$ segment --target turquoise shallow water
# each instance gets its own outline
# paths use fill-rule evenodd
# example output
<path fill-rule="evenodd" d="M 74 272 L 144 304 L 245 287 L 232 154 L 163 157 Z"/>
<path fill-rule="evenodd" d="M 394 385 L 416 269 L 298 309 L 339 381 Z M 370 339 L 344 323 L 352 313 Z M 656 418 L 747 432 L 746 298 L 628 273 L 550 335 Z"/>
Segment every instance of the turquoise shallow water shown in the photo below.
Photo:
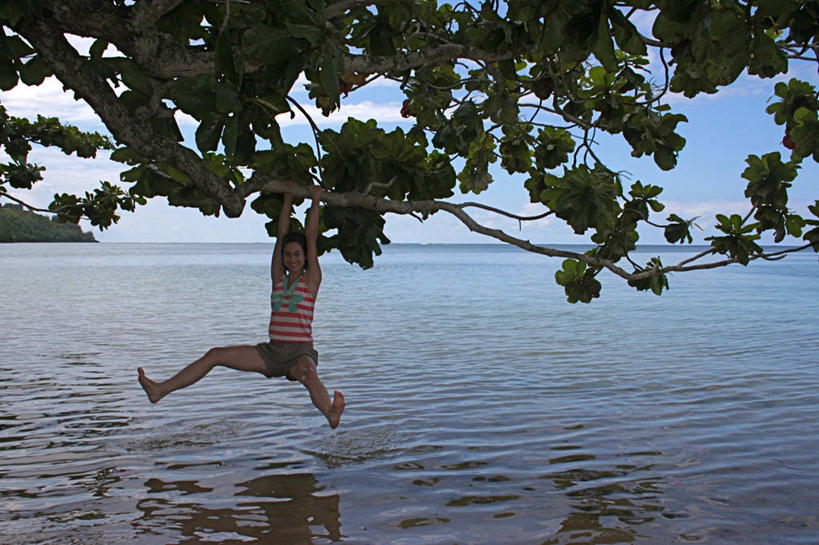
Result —
<path fill-rule="evenodd" d="M 264 340 L 269 302 L 269 245 L 66 244 L 62 245 L 0 245 L 0 321 L 0 543 L 169 544 L 222 543 L 468 544 L 703 543 L 726 544 L 819 544 L 819 266 L 815 253 L 798 254 L 780 262 L 674 275 L 670 291 L 661 297 L 635 292 L 614 279 L 605 279 L 602 297 L 590 305 L 569 305 L 552 277 L 558 262 L 499 246 L 391 246 L 368 272 L 346 264 L 336 254 L 322 257 L 324 280 L 314 323 L 324 382 L 345 393 L 349 406 L 339 430 L 329 430 L 299 385 L 218 369 L 198 384 L 150 406 L 136 382 L 136 366 L 162 379 L 213 346 Z M 683 256 L 662 248 L 664 263 Z"/>

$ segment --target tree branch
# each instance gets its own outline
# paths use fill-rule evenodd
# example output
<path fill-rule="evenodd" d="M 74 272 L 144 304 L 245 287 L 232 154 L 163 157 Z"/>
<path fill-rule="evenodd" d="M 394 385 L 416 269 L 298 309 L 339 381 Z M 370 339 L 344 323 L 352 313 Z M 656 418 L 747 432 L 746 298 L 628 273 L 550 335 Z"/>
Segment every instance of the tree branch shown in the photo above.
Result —
<path fill-rule="evenodd" d="M 29 204 L 24 201 L 13 196 L 4 191 L 0 191 L 0 198 L 7 198 L 11 200 L 16 202 L 32 211 L 48 213 L 54 213 L 53 211 L 36 207 Z"/>
<path fill-rule="evenodd" d="M 458 44 L 446 44 L 427 49 L 423 51 L 397 54 L 392 57 L 376 57 L 365 55 L 344 55 L 343 59 L 345 72 L 356 72 L 365 74 L 380 73 L 401 72 L 427 65 L 433 65 L 437 63 L 450 62 L 454 59 L 465 58 L 477 61 L 493 62 L 515 58 L 518 54 L 514 52 L 507 52 L 500 54 L 489 53 L 478 48 L 471 47 Z"/>
<path fill-rule="evenodd" d="M 118 141 L 132 147 L 140 153 L 155 160 L 171 164 L 191 177 L 198 186 L 220 202 L 229 217 L 239 217 L 244 207 L 244 200 L 223 180 L 208 168 L 198 155 L 190 149 L 156 133 L 150 128 L 149 119 L 141 118 L 128 110 L 119 100 L 107 82 L 85 63 L 83 59 L 66 40 L 56 23 L 50 23 L 43 17 L 18 30 L 44 57 L 62 83 L 75 92 L 76 96 L 86 101 L 100 117 L 108 129 Z M 139 122 L 134 123 L 134 116 Z"/>
<path fill-rule="evenodd" d="M 180 4 L 183 0 L 168 0 L 140 1 L 132 8 L 125 9 L 112 6 L 110 2 L 100 2 L 96 0 L 51 1 L 50 11 L 59 23 L 60 31 L 102 40 L 112 44 L 122 52 L 131 57 L 150 75 L 159 79 L 168 80 L 210 72 L 214 69 L 215 56 L 214 52 L 195 51 L 166 34 L 156 30 L 156 21 L 163 15 Z"/>
<path fill-rule="evenodd" d="M 136 3 L 134 7 L 134 15 L 133 20 L 136 26 L 146 28 L 153 26 L 162 16 L 171 11 L 184 2 L 184 0 L 143 0 Z"/>
<path fill-rule="evenodd" d="M 393 4 L 397 3 L 397 0 L 343 0 L 333 4 L 332 4 L 326 8 L 327 18 L 330 19 L 336 18 L 346 14 L 347 11 L 370 6 Z M 412 2 L 404 0 L 404 4 L 411 4 Z"/>
<path fill-rule="evenodd" d="M 497 229 L 492 229 L 480 224 L 465 212 L 464 208 L 474 203 L 458 204 L 435 200 L 413 201 L 400 201 L 381 198 L 357 192 L 336 193 L 324 191 L 321 199 L 329 205 L 344 208 L 353 207 L 371 210 L 381 213 L 392 213 L 404 215 L 412 215 L 416 213 L 429 214 L 439 211 L 445 211 L 456 217 L 470 230 L 518 247 L 527 251 L 551 257 L 571 258 L 595 267 L 607 268 L 620 277 L 627 279 L 631 278 L 630 274 L 610 261 L 580 253 L 536 245 L 527 240 L 519 239 Z M 291 187 L 286 181 L 269 179 L 261 180 L 263 193 L 292 193 L 295 197 L 310 198 L 309 188 L 301 186 Z"/>
<path fill-rule="evenodd" d="M 668 273 L 718 268 L 739 262 L 732 258 L 696 265 L 687 265 L 713 253 L 713 249 L 706 250 L 675 265 L 629 273 L 610 260 L 579 253 L 534 244 L 529 241 L 514 237 L 501 230 L 487 227 L 477 222 L 464 209 L 477 203 L 453 203 L 435 200 L 413 201 L 399 201 L 381 198 L 362 193 L 354 192 L 337 193 L 325 191 L 322 195 L 322 201 L 331 206 L 360 208 L 383 213 L 392 213 L 417 217 L 417 213 L 428 214 L 440 211 L 444 211 L 454 216 L 464 224 L 469 230 L 498 240 L 520 248 L 526 251 L 550 257 L 557 257 L 577 260 L 593 267 L 605 268 L 625 280 L 637 280 Z M 302 186 L 291 186 L 285 181 L 268 178 L 258 182 L 263 193 L 290 193 L 297 197 L 310 198 L 309 188 Z M 785 249 L 770 253 L 753 255 L 750 259 L 768 259 L 803 250 L 812 247 L 809 243 L 799 247 Z M 481 205 L 477 206 L 514 218 L 523 220 L 536 218 L 520 218 L 504 211 Z"/>
<path fill-rule="evenodd" d="M 306 119 L 311 127 L 315 141 L 317 162 L 319 173 L 318 181 L 323 188 L 324 185 L 323 170 L 321 166 L 322 150 L 319 140 L 320 129 L 312 118 L 302 106 L 294 99 L 288 95 L 285 98 L 295 106 L 302 114 Z"/>
<path fill-rule="evenodd" d="M 522 216 L 516 215 L 501 209 L 479 203 L 470 202 L 460 204 L 461 207 L 475 207 L 490 211 L 520 221 L 532 221 L 544 218 L 554 213 L 554 210 L 549 210 L 541 214 L 534 216 Z"/>
<path fill-rule="evenodd" d="M 630 279 L 637 280 L 660 274 L 664 274 L 672 272 L 684 272 L 717 268 L 736 263 L 739 263 L 735 258 L 730 258 L 719 261 L 689 266 L 685 265 L 697 260 L 707 255 L 715 253 L 713 249 L 709 249 L 697 255 L 682 261 L 676 265 L 664 267 L 656 271 L 649 270 L 631 274 Z M 809 243 L 802 246 L 784 249 L 775 252 L 758 254 L 749 256 L 749 260 L 764 259 L 768 260 L 772 259 L 776 259 L 787 254 L 804 250 L 813 246 Z"/>

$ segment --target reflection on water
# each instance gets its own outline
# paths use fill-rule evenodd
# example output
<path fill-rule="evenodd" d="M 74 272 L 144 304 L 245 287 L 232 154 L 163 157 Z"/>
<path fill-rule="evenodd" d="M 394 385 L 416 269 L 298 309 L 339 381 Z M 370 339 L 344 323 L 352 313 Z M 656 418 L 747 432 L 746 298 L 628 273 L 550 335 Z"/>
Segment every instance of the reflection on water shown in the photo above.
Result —
<path fill-rule="evenodd" d="M 316 324 L 322 372 L 328 386 L 344 391 L 349 404 L 341 428 L 331 432 L 298 385 L 218 369 L 196 386 L 150 405 L 135 380 L 137 365 L 164 377 L 212 345 L 253 342 L 263 335 L 268 309 L 268 246 L 97 245 L 87 248 L 25 246 L 0 259 L 2 341 L 0 345 L 0 544 L 110 545 L 234 544 L 467 545 L 540 545 L 705 543 L 723 545 L 815 545 L 819 527 L 819 372 L 815 321 L 804 317 L 819 315 L 818 277 L 798 261 L 755 276 L 744 269 L 678 279 L 663 299 L 613 289 L 592 306 L 566 306 L 538 261 L 516 253 L 471 249 L 387 252 L 374 271 L 362 272 L 329 259 Z M 146 279 L 131 297 L 114 297 L 128 278 Z M 433 271 L 436 281 L 418 283 Z M 763 318 L 776 326 L 758 327 Z"/>
<path fill-rule="evenodd" d="M 338 494 L 324 493 L 314 474 L 303 473 L 290 475 L 272 474 L 255 478 L 249 481 L 236 483 L 235 505 L 228 507 L 212 507 L 180 498 L 173 499 L 179 491 L 183 497 L 213 491 L 190 481 L 164 482 L 158 479 L 150 479 L 145 484 L 148 490 L 147 497 L 136 504 L 142 515 L 131 523 L 141 536 L 181 536 L 180 542 L 244 543 L 248 542 L 293 544 L 316 542 L 322 537 L 337 542 L 341 538 Z"/>

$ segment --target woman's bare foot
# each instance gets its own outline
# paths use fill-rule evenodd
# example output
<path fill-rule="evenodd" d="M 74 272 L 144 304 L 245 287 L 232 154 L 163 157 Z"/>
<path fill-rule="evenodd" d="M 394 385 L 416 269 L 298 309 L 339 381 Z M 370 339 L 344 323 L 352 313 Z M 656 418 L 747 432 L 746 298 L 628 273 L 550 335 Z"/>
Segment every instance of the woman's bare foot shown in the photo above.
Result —
<path fill-rule="evenodd" d="M 332 404 L 327 416 L 330 426 L 333 429 L 337 428 L 340 422 L 340 419 L 346 405 L 344 395 L 340 392 L 335 390 Z"/>
<path fill-rule="evenodd" d="M 164 396 L 159 391 L 157 383 L 147 378 L 143 369 L 140 367 L 138 370 L 138 381 L 146 393 L 151 403 L 156 403 Z"/>

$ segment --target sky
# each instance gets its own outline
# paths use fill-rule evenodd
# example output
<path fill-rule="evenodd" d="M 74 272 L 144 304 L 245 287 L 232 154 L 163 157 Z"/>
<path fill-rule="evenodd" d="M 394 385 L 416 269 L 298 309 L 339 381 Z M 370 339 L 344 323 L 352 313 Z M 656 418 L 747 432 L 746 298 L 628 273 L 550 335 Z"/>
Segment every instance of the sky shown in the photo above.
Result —
<path fill-rule="evenodd" d="M 781 144 L 784 128 L 776 125 L 764 109 L 772 99 L 774 83 L 798 77 L 819 86 L 815 64 L 793 65 L 790 73 L 770 81 L 744 76 L 715 95 L 702 95 L 692 100 L 672 95 L 668 101 L 675 110 L 689 117 L 678 129 L 687 142 L 674 171 L 661 171 L 650 157 L 634 158 L 622 137 L 605 139 L 597 151 L 611 169 L 624 172 L 625 186 L 638 180 L 665 188 L 660 198 L 667 208 L 654 219 L 664 220 L 671 212 L 687 219 L 698 215 L 695 243 L 714 233 L 715 213 L 746 213 L 750 207 L 744 196 L 745 181 L 741 176 L 747 155 L 780 151 L 786 161 L 789 152 Z M 269 242 L 265 226 L 267 219 L 255 213 L 248 204 L 241 218 L 203 217 L 197 210 L 169 206 L 162 198 L 155 198 L 134 213 L 123 212 L 119 223 L 102 232 L 83 221 L 82 226 L 102 242 Z M 54 149 L 34 148 L 28 160 L 46 167 L 43 180 L 30 191 L 10 192 L 33 206 L 45 208 L 56 192 L 80 193 L 98 187 L 100 179 L 117 183 L 123 165 L 109 161 L 107 152 L 92 160 L 67 156 Z M 106 133 L 104 127 L 89 106 L 77 101 L 53 78 L 34 88 L 20 84 L 8 92 L 0 92 L 0 101 L 13 116 L 35 118 L 39 114 L 56 117 L 82 129 Z M 387 132 L 398 126 L 408 130 L 410 124 L 399 115 L 403 97 L 396 85 L 386 82 L 376 82 L 343 98 L 340 110 L 325 118 L 310 102 L 298 82 L 293 95 L 320 126 L 339 128 L 346 118 L 376 119 Z M 439 213 L 423 223 L 409 216 L 387 215 L 386 235 L 395 243 L 488 243 L 497 241 L 471 232 L 459 221 L 446 213 Z M 473 217 L 483 224 L 539 244 L 588 243 L 588 236 L 577 236 L 561 220 L 549 219 L 520 223 L 486 212 L 476 212 Z M 532 205 L 523 186 L 525 175 L 510 176 L 496 164 L 491 170 L 495 180 L 489 190 L 479 195 L 456 195 L 452 201 L 477 201 L 521 215 L 532 215 L 544 211 L 541 205 Z M 790 192 L 790 208 L 806 216 L 807 208 L 817 197 L 819 167 L 808 158 Z M 314 143 L 305 118 L 299 114 L 291 120 L 286 114 L 279 117 L 286 140 Z M 640 243 L 665 243 L 660 229 L 641 229 Z M 187 143 L 195 149 L 192 136 L 195 126 L 193 119 L 177 118 Z M 81 50 L 84 41 L 76 39 L 75 44 Z"/>

